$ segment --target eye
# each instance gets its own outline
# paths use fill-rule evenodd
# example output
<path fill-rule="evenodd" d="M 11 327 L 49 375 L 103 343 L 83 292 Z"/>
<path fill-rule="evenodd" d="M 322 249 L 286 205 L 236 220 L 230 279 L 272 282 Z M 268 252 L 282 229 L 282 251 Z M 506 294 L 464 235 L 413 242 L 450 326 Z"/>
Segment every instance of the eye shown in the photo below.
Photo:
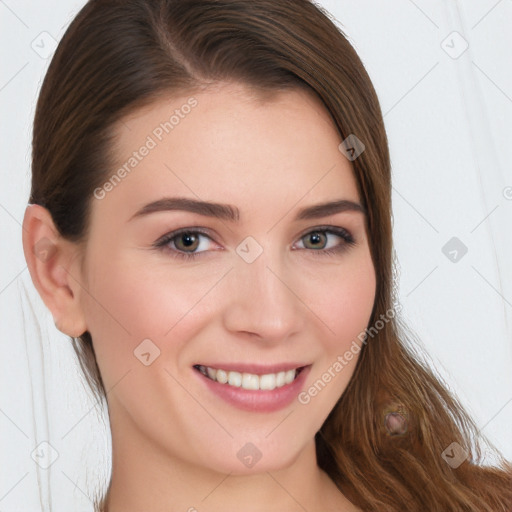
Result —
<path fill-rule="evenodd" d="M 201 253 L 208 251 L 209 247 L 208 241 L 213 242 L 210 236 L 204 232 L 196 229 L 186 228 L 165 235 L 154 243 L 154 247 L 170 251 L 172 255 L 179 258 L 190 259 L 194 258 Z"/>
<path fill-rule="evenodd" d="M 312 230 L 307 233 L 300 238 L 303 247 L 299 249 L 310 249 L 322 255 L 339 253 L 341 251 L 345 250 L 356 243 L 352 235 L 345 228 L 329 226 L 330 227 L 319 227 Z"/>
<path fill-rule="evenodd" d="M 196 228 L 184 228 L 164 235 L 152 245 L 156 248 L 169 253 L 174 257 L 189 260 L 199 257 L 202 253 L 210 251 L 209 242 L 213 242 L 211 236 L 203 230 Z M 330 226 L 322 226 L 308 232 L 300 237 L 299 242 L 302 246 L 298 250 L 307 250 L 316 256 L 329 255 L 333 255 L 342 251 L 347 250 L 350 246 L 355 245 L 356 241 L 346 229 L 340 227 Z"/>
<path fill-rule="evenodd" d="M 173 242 L 175 246 L 178 250 L 182 250 L 186 252 L 195 252 L 201 245 L 201 240 L 202 234 L 185 232 L 181 234 L 174 237 Z"/>

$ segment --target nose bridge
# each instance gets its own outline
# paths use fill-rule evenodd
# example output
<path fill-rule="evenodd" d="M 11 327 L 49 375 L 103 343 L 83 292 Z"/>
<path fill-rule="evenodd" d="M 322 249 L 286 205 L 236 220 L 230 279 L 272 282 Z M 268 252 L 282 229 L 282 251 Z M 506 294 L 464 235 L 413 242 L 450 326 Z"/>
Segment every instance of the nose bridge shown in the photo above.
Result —
<path fill-rule="evenodd" d="M 235 268 L 232 274 L 231 297 L 226 312 L 226 325 L 228 329 L 235 331 L 244 331 L 259 334 L 262 338 L 281 340 L 301 329 L 304 315 L 300 301 L 293 292 L 294 284 L 294 279 L 280 251 L 274 250 L 268 246 L 259 248 L 250 239 L 247 245 L 241 244 L 237 249 L 238 257 L 235 261 Z M 250 253 L 252 257 L 245 257 Z"/>

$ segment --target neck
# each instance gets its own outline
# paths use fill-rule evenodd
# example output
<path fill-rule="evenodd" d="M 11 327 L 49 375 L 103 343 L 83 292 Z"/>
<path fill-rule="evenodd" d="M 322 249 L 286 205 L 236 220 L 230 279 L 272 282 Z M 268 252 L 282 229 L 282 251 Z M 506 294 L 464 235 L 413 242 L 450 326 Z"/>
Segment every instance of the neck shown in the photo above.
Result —
<path fill-rule="evenodd" d="M 146 509 L 155 512 L 223 512 L 227 510 L 243 510 L 247 512 L 298 511 L 309 512 L 333 510 L 342 511 L 356 510 L 342 495 L 331 480 L 317 465 L 314 439 L 304 447 L 292 464 L 276 471 L 262 471 L 258 473 L 239 475 L 232 473 L 219 473 L 203 465 L 191 463 L 177 458 L 145 436 L 126 417 L 118 424 L 111 419 L 112 441 L 112 475 L 104 512 L 139 512 Z"/>

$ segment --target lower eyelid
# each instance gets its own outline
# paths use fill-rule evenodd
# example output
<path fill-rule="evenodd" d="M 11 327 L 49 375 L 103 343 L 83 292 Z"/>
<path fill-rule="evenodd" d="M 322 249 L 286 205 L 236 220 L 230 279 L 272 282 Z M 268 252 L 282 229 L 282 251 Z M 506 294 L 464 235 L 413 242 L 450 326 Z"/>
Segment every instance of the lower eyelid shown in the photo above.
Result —
<path fill-rule="evenodd" d="M 329 248 L 332 249 L 340 245 L 353 245 L 356 241 L 350 233 L 345 230 L 339 232 L 334 230 L 324 229 L 315 229 L 304 234 L 299 237 L 298 241 L 300 241 L 307 236 L 313 233 L 324 233 L 328 235 L 333 235 L 337 237 L 341 240 L 341 243 L 334 247 Z M 321 251 L 326 251 L 330 249 L 317 249 L 316 251 L 320 252 Z M 315 248 L 310 250 L 315 251 Z"/>
<path fill-rule="evenodd" d="M 210 235 L 201 231 L 191 229 L 187 229 L 174 233 L 170 233 L 169 236 L 165 235 L 152 245 L 155 247 L 161 249 L 167 249 L 175 253 L 182 255 L 187 255 L 191 257 L 201 254 L 209 252 L 209 250 L 205 250 L 196 252 L 189 252 L 178 249 L 174 247 L 169 247 L 169 243 L 175 245 L 175 239 L 176 239 L 186 233 L 193 234 L 207 239 L 214 244 L 218 245 Z M 336 236 L 341 239 L 341 243 L 328 249 L 317 249 L 299 248 L 299 250 L 304 250 L 312 252 L 325 253 L 329 251 L 335 251 L 342 248 L 344 246 L 354 245 L 356 241 L 348 231 L 343 228 L 339 228 L 339 231 L 332 228 L 315 228 L 299 236 L 294 245 L 310 234 L 318 232 Z"/>
<path fill-rule="evenodd" d="M 157 248 L 166 246 L 172 242 L 174 243 L 176 239 L 185 234 L 191 234 L 206 238 L 215 243 L 214 239 L 208 234 L 198 230 L 190 229 L 184 229 L 176 232 L 171 232 L 162 236 L 156 241 L 153 243 L 153 247 Z"/>
<path fill-rule="evenodd" d="M 167 243 L 171 243 L 175 246 L 175 240 L 182 236 L 186 233 L 192 234 L 200 238 L 199 246 L 202 242 L 201 238 L 202 239 L 206 239 L 212 244 L 219 245 L 213 240 L 214 239 L 207 234 L 200 232 L 189 231 L 191 232 L 185 232 L 179 233 L 171 237 Z M 201 254 L 213 249 L 207 249 L 199 251 L 189 252 L 178 249 L 176 247 L 171 249 L 179 253 L 190 254 Z"/>

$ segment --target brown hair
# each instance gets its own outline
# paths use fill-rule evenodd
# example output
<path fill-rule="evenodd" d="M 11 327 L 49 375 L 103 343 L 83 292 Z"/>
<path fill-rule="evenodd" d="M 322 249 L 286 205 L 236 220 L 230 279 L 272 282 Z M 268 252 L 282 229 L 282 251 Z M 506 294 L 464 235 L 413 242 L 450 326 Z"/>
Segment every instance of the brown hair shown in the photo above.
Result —
<path fill-rule="evenodd" d="M 111 171 L 112 127 L 124 116 L 164 95 L 191 92 L 217 82 L 240 82 L 262 93 L 305 87 L 320 98 L 331 115 L 343 140 L 352 133 L 365 144 L 365 150 L 352 164 L 361 200 L 368 212 L 367 223 L 371 253 L 377 276 L 376 298 L 369 326 L 374 324 L 393 308 L 393 264 L 390 157 L 379 101 L 364 66 L 349 42 L 327 13 L 308 0 L 90 0 L 74 19 L 56 50 L 40 92 L 34 122 L 31 202 L 47 207 L 62 237 L 84 243 L 88 233 L 88 218 L 94 189 L 100 186 Z M 348 386 L 316 436 L 318 462 L 347 497 L 363 510 L 394 511 L 510 511 L 512 504 L 512 466 L 496 452 L 496 467 L 482 465 L 480 441 L 484 439 L 471 419 L 426 363 L 409 348 L 404 327 L 394 315 L 369 343 L 363 343 L 356 369 Z M 106 396 L 96 361 L 91 336 L 87 332 L 73 341 L 84 374 L 98 398 Z M 441 455 L 454 442 L 468 451 L 468 459 L 455 469 Z M 390 417 L 406 419 L 406 428 L 395 435 L 388 429 Z"/>

